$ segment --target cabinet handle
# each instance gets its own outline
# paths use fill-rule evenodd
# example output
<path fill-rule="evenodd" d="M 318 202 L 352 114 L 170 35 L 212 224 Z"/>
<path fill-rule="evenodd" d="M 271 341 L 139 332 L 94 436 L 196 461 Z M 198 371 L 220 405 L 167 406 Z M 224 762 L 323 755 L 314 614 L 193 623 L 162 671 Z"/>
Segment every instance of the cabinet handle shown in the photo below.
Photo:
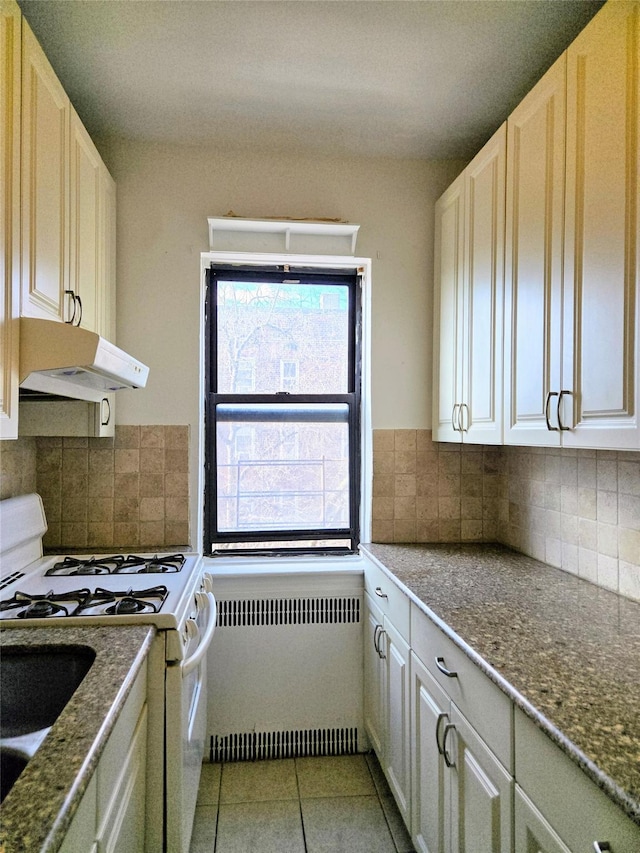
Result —
<path fill-rule="evenodd" d="M 374 590 L 377 597 L 382 598 L 388 599 L 388 595 L 382 591 L 382 588 L 378 586 Z"/>
<path fill-rule="evenodd" d="M 459 424 L 461 432 L 467 432 L 469 427 L 470 421 L 470 415 L 469 408 L 468 404 L 464 403 L 460 404 L 459 415 Z M 466 427 L 465 424 L 465 419 L 462 412 L 466 410 L 467 415 L 466 420 Z"/>
<path fill-rule="evenodd" d="M 73 325 L 76 316 L 77 306 L 77 299 L 76 295 L 74 291 L 66 288 L 65 293 L 66 296 L 71 298 L 71 303 L 73 306 L 73 310 L 72 315 L 70 319 L 63 321 L 67 324 Z"/>
<path fill-rule="evenodd" d="M 440 672 L 446 676 L 450 678 L 457 678 L 458 676 L 457 672 L 449 670 L 445 665 L 444 657 L 436 657 L 435 659 L 436 665 Z"/>
<path fill-rule="evenodd" d="M 81 324 L 83 311 L 81 298 L 78 294 L 75 298 L 75 299 L 79 307 L 79 315 L 77 323 L 75 325 L 79 327 Z M 74 318 L 75 316 L 75 307 L 74 309 Z"/>
<path fill-rule="evenodd" d="M 460 431 L 459 422 L 459 412 L 460 404 L 455 403 L 453 407 L 452 412 L 452 416 L 451 420 L 452 424 L 453 431 Z"/>
<path fill-rule="evenodd" d="M 110 403 L 109 399 L 106 397 L 101 400 L 101 425 L 105 426 L 109 424 L 111 416 L 111 410 Z M 105 415 L 105 404 L 106 406 L 106 418 Z"/>
<path fill-rule="evenodd" d="M 380 659 L 386 659 L 386 653 L 383 653 L 381 646 L 382 637 L 387 634 L 386 630 L 382 627 L 378 636 L 378 654 Z"/>
<path fill-rule="evenodd" d="M 377 654 L 380 655 L 380 651 L 378 645 L 378 632 L 382 630 L 382 625 L 376 624 L 374 631 L 374 635 L 373 640 L 374 647 Z"/>
<path fill-rule="evenodd" d="M 605 853 L 605 851 L 610 851 L 610 853 L 613 853 L 613 849 L 608 842 L 602 842 L 594 841 L 594 849 L 595 853 Z"/>
<path fill-rule="evenodd" d="M 546 397 L 545 404 L 545 410 L 544 408 L 546 425 L 548 431 L 559 431 L 558 427 L 552 427 L 550 423 L 549 412 L 551 397 L 558 397 L 558 392 L 548 392 Z"/>
<path fill-rule="evenodd" d="M 561 419 L 561 408 L 562 400 L 564 395 L 569 395 L 573 392 L 566 390 L 561 390 L 558 396 L 557 409 L 557 419 L 560 431 L 570 431 L 571 428 L 568 426 L 564 426 Z"/>
<path fill-rule="evenodd" d="M 440 744 L 439 734 L 440 732 L 440 727 L 443 720 L 449 720 L 447 712 L 443 712 L 438 715 L 436 726 L 435 735 L 437 748 L 439 755 L 444 755 L 444 751 Z"/>
<path fill-rule="evenodd" d="M 451 760 L 447 752 L 446 747 L 447 736 L 451 730 L 455 730 L 455 725 L 451 724 L 447 724 L 444 730 L 442 746 L 442 754 L 444 758 L 445 763 L 448 768 L 455 767 L 455 761 Z"/>

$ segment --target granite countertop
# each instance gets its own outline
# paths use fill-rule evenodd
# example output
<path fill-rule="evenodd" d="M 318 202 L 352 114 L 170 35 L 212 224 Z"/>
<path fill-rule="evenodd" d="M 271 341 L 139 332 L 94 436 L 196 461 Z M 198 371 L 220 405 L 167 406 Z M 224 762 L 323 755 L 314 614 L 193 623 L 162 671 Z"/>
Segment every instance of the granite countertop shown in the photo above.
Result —
<path fill-rule="evenodd" d="M 369 545 L 363 546 L 418 605 L 515 701 L 634 821 L 640 825 L 640 604 L 499 545 Z"/>
<path fill-rule="evenodd" d="M 84 792 L 96 768 L 99 758 L 138 673 L 149 651 L 155 632 L 154 626 L 135 626 L 59 628 L 13 628 L 0 630 L 0 650 L 13 646 L 45 647 L 52 645 L 90 647 L 97 655 L 87 674 L 41 745 L 20 776 L 0 807 L 0 853 L 52 853 L 60 847 Z"/>

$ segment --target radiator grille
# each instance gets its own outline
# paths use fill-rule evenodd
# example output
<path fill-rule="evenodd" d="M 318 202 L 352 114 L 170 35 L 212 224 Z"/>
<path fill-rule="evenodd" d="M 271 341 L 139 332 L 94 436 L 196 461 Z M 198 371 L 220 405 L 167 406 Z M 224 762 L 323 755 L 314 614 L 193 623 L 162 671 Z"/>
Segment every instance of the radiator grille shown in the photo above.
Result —
<path fill-rule="evenodd" d="M 224 736 L 212 736 L 210 743 L 210 761 L 216 762 L 255 761 L 253 760 L 355 754 L 358 750 L 357 728 L 341 728 L 337 729 L 296 730 L 277 732 L 260 732 L 236 733 Z"/>
<path fill-rule="evenodd" d="M 266 626 L 272 625 L 360 623 L 360 601 L 358 597 L 327 597 L 305 598 L 298 597 L 286 599 L 254 599 L 217 601 L 218 611 L 217 627 Z"/>

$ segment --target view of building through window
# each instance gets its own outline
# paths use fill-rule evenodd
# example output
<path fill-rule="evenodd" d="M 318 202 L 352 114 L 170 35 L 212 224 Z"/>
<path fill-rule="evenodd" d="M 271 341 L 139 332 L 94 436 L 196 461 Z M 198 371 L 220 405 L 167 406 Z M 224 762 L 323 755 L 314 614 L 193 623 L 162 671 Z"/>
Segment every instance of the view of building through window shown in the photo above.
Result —
<path fill-rule="evenodd" d="M 286 274 L 269 271 L 242 273 L 232 269 L 212 271 L 210 278 L 211 331 L 210 398 L 207 421 L 212 475 L 209 480 L 208 520 L 211 549 L 275 548 L 275 542 L 289 542 L 290 547 L 354 548 L 356 492 L 358 486 L 357 433 L 359 398 L 355 327 L 358 292 L 355 274 Z"/>

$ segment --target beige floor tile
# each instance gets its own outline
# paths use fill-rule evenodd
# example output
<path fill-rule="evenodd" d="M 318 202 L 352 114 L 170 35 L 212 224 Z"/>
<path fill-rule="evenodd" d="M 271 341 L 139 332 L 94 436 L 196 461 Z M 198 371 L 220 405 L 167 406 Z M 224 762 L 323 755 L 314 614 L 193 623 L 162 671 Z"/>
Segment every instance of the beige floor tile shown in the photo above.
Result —
<path fill-rule="evenodd" d="M 294 758 L 282 760 L 228 763 L 223 765 L 220 792 L 220 803 L 235 803 L 298 799 L 298 792 Z"/>
<path fill-rule="evenodd" d="M 354 796 L 335 798 L 303 799 L 301 803 L 306 843 L 308 853 L 379 853 L 397 853 L 377 795 L 372 796 Z"/>
<path fill-rule="evenodd" d="M 215 853 L 305 853 L 305 847 L 298 801 L 272 801 L 264 802 L 220 804 Z"/>
<path fill-rule="evenodd" d="M 190 849 L 190 853 L 213 853 L 215 847 L 217 814 L 217 806 L 212 806 L 198 806 L 196 810 L 192 835 Z"/>
<path fill-rule="evenodd" d="M 197 805 L 216 805 L 219 801 L 221 770 L 223 765 L 205 762 L 202 766 L 201 778 L 198 793 Z"/>
<path fill-rule="evenodd" d="M 296 768 L 300 793 L 301 798 L 364 796 L 375 794 L 375 790 L 367 764 L 363 755 L 338 756 L 296 759 Z"/>

